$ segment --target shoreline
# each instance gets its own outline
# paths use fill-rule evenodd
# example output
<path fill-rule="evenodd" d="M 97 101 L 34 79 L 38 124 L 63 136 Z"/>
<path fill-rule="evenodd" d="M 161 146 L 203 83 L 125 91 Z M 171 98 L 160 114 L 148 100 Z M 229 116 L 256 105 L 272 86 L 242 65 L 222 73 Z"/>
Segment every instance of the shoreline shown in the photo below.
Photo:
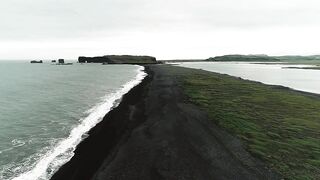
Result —
<path fill-rule="evenodd" d="M 138 100 L 140 96 L 136 96 L 137 94 L 141 94 L 144 85 L 149 79 L 148 73 L 145 78 L 137 85 L 134 87 L 127 93 L 123 95 L 118 106 L 113 108 L 106 114 L 101 122 L 100 122 L 88 132 L 88 137 L 86 138 L 78 144 L 74 152 L 74 156 L 65 164 L 60 167 L 57 172 L 55 172 L 51 179 L 89 179 L 96 172 L 103 161 L 105 156 L 112 151 L 118 140 L 119 142 L 122 137 L 120 136 L 124 134 L 128 125 L 133 125 L 129 123 L 128 112 L 133 113 L 128 105 L 132 104 Z M 103 130 L 105 129 L 112 130 L 108 132 Z M 119 127 L 119 129 L 113 129 L 113 127 Z M 141 117 L 138 111 L 137 116 Z M 91 158 L 87 158 L 88 155 Z M 117 120 L 121 119 L 122 121 Z M 144 71 L 146 72 L 146 68 Z"/>
<path fill-rule="evenodd" d="M 176 77 L 170 73 L 170 68 L 166 65 L 152 65 L 144 67 L 147 75 L 143 81 L 124 95 L 118 107 L 111 110 L 100 123 L 90 130 L 88 137 L 77 146 L 74 157 L 57 171 L 51 179 L 55 180 L 64 179 L 139 179 L 210 179 L 214 178 L 223 179 L 239 178 L 244 179 L 279 179 L 279 175 L 269 170 L 264 163 L 250 155 L 243 146 L 240 140 L 232 136 L 209 121 L 207 115 L 196 106 L 187 101 Z"/>
<path fill-rule="evenodd" d="M 14 179 L 49 179 L 61 166 L 69 161 L 73 157 L 73 153 L 81 142 L 87 137 L 87 133 L 101 121 L 112 109 L 116 108 L 123 97 L 126 94 L 134 87 L 141 83 L 147 74 L 145 72 L 143 66 L 136 66 L 134 72 L 137 74 L 132 78 L 131 78 L 126 81 L 121 86 L 119 85 L 116 91 L 111 92 L 104 95 L 99 102 L 96 102 L 93 106 L 86 110 L 87 114 L 81 118 L 81 122 L 75 126 L 73 126 L 67 136 L 59 141 L 47 151 L 42 154 L 41 153 L 41 157 L 30 170 L 19 174 L 14 177 Z"/>
<path fill-rule="evenodd" d="M 178 67 L 185 68 L 193 70 L 198 70 L 206 72 L 210 74 L 222 75 L 228 77 L 230 77 L 244 81 L 249 82 L 255 83 L 270 87 L 274 89 L 281 89 L 285 90 L 289 92 L 297 93 L 302 95 L 311 97 L 316 98 L 320 98 L 320 93 L 311 92 L 300 90 L 285 86 L 281 85 L 271 84 L 266 84 L 266 83 L 254 80 L 251 80 L 236 76 L 231 75 L 224 73 L 215 72 L 202 69 L 193 68 L 189 67 L 179 66 L 175 66 Z"/>
<path fill-rule="evenodd" d="M 285 81 L 284 80 L 285 83 L 274 81 L 265 81 L 267 80 L 263 78 L 259 80 L 256 79 L 256 78 L 245 75 L 232 75 L 232 73 L 222 72 L 211 70 L 207 70 L 200 68 L 202 67 L 197 67 L 195 68 L 186 66 L 179 64 L 176 66 L 181 67 L 193 69 L 196 69 L 205 71 L 209 73 L 213 73 L 225 75 L 241 79 L 242 80 L 247 80 L 252 82 L 256 82 L 265 85 L 278 87 L 284 89 L 290 89 L 290 91 L 300 92 L 303 94 L 308 94 L 318 96 L 320 96 L 320 92 L 316 90 L 319 88 L 313 87 L 312 87 L 308 89 L 303 88 L 296 85 L 295 84 L 286 86 L 285 84 L 289 83 Z M 296 69 L 304 70 L 302 69 L 313 70 L 318 70 L 316 69 L 293 67 L 282 67 L 282 69 Z M 260 63 L 253 63 L 247 62 L 245 63 L 252 64 L 262 64 Z M 246 77 L 240 77 L 242 76 L 248 76 Z M 232 63 L 236 63 L 238 62 L 234 62 Z"/>

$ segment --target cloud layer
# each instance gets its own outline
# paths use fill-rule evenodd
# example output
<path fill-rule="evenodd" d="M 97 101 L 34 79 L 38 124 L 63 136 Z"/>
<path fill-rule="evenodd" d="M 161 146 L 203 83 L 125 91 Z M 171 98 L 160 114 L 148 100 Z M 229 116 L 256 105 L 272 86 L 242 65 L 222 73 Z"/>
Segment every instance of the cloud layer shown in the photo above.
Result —
<path fill-rule="evenodd" d="M 299 53 L 313 53 L 317 50 L 314 45 L 318 39 L 316 31 L 320 26 L 320 3 L 315 0 L 194 0 L 134 0 L 13 0 L 0 1 L 0 58 L 16 58 L 9 53 L 20 52 L 24 56 L 35 57 L 36 49 L 45 49 L 51 53 L 41 55 L 48 57 L 62 55 L 73 57 L 81 52 L 85 54 L 112 53 L 144 53 L 154 53 L 164 58 L 174 58 L 183 57 L 187 54 L 192 58 L 218 54 L 234 51 L 245 53 L 259 53 L 256 46 L 264 48 L 265 53 L 291 53 L 295 51 Z M 281 49 L 274 49 L 268 39 L 290 41 L 289 35 L 299 43 L 306 43 L 310 45 L 295 45 L 283 43 Z M 177 53 L 169 51 L 173 43 Z M 191 48 L 195 53 L 182 53 Z M 22 53 L 24 46 L 29 50 Z M 150 46 L 154 46 L 157 50 L 151 50 Z M 260 38 L 260 42 L 256 42 L 256 38 Z M 302 46 L 306 51 L 301 51 Z M 166 46 L 166 42 L 172 44 Z M 237 36 L 246 36 L 245 38 Z"/>

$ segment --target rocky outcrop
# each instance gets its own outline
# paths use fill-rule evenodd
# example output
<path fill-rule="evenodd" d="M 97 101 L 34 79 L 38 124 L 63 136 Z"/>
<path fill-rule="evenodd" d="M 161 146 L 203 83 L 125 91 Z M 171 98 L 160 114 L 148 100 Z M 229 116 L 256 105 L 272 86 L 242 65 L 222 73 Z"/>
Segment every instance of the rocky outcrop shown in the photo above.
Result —
<path fill-rule="evenodd" d="M 58 63 L 62 64 L 65 63 L 64 59 L 60 59 L 59 58 Z"/>
<path fill-rule="evenodd" d="M 29 62 L 32 63 L 43 63 L 43 61 L 41 60 L 39 61 L 33 60 Z"/>
<path fill-rule="evenodd" d="M 140 56 L 122 55 L 105 55 L 107 56 L 89 57 L 80 56 L 77 61 L 80 63 L 95 63 L 114 64 L 156 64 L 157 62 L 155 57 L 149 56 Z"/>

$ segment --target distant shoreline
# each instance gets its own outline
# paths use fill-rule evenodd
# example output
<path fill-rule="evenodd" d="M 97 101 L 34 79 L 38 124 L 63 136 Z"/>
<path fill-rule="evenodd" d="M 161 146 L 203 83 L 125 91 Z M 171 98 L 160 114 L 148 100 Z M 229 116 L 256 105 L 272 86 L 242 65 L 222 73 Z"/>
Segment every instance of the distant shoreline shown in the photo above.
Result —
<path fill-rule="evenodd" d="M 314 70 L 320 70 L 320 66 L 316 66 L 314 67 L 282 67 L 285 69 L 301 69 Z"/>

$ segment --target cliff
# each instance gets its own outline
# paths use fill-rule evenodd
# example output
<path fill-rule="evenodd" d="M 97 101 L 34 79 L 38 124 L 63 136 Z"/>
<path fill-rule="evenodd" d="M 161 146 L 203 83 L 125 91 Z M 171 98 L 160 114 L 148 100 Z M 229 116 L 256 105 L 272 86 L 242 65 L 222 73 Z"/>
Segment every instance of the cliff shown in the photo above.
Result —
<path fill-rule="evenodd" d="M 80 63 L 98 63 L 117 64 L 156 64 L 157 62 L 155 57 L 149 56 L 140 56 L 122 55 L 105 55 L 107 56 L 89 57 L 80 56 L 77 61 Z"/>

